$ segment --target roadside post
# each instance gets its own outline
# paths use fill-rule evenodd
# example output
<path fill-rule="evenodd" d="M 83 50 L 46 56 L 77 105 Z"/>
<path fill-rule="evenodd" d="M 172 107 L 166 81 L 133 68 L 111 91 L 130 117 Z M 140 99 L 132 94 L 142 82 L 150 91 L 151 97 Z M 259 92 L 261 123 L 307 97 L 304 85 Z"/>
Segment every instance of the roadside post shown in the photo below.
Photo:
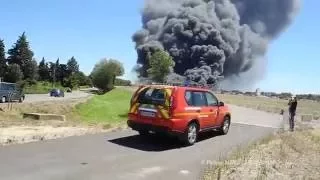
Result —
<path fill-rule="evenodd" d="M 7 99 L 8 103 L 8 110 L 10 110 L 11 112 L 12 108 L 12 98 L 13 94 L 11 91 L 8 96 L 8 101 Z"/>

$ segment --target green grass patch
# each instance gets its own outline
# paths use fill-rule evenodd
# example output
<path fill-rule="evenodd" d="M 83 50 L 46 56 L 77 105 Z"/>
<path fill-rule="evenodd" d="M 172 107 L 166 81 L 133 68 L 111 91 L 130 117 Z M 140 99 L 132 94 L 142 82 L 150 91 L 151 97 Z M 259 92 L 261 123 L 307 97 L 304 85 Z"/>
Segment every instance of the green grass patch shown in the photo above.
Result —
<path fill-rule="evenodd" d="M 76 105 L 74 112 L 81 120 L 86 122 L 90 124 L 115 124 L 124 122 L 127 118 L 127 114 L 129 110 L 130 105 L 130 101 L 132 94 L 130 91 L 117 88 L 103 95 L 96 95 L 89 100 L 85 103 L 83 103 Z"/>
<path fill-rule="evenodd" d="M 23 90 L 24 90 L 25 95 L 26 94 L 45 94 L 49 93 L 49 92 L 52 88 L 56 88 L 65 89 L 59 84 L 58 83 L 53 86 L 53 84 L 48 82 L 38 82 L 34 85 L 26 85 Z"/>

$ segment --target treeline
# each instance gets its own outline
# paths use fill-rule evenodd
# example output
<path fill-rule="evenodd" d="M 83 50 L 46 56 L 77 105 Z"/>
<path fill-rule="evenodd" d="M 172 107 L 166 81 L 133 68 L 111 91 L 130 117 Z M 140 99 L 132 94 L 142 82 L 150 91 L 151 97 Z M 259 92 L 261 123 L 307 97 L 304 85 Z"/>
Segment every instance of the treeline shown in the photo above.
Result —
<path fill-rule="evenodd" d="M 111 88 L 115 85 L 131 85 L 130 81 L 115 78 L 124 74 L 124 70 L 122 64 L 116 60 L 103 60 L 97 64 L 91 74 L 87 76 L 81 71 L 79 69 L 79 64 L 74 56 L 67 60 L 66 64 L 61 63 L 59 58 L 54 61 L 47 60 L 44 56 L 39 63 L 39 65 L 34 57 L 34 53 L 31 49 L 25 33 L 22 33 L 14 45 L 6 53 L 5 49 L 5 45 L 4 41 L 0 39 L 0 77 L 2 81 L 20 84 L 22 87 L 36 85 L 39 81 L 44 82 L 51 82 L 53 85 L 58 84 L 64 87 L 67 87 L 72 89 L 81 86 L 95 86 L 105 91 Z"/>
<path fill-rule="evenodd" d="M 285 92 L 280 93 L 270 92 L 262 92 L 261 95 L 272 97 L 277 97 L 281 99 L 286 99 L 284 100 L 291 98 L 291 96 L 294 94 Z M 320 95 L 312 94 L 298 94 L 295 96 L 299 99 L 303 99 L 308 100 L 319 101 L 320 103 Z"/>
<path fill-rule="evenodd" d="M 39 64 L 38 64 L 36 59 L 34 57 L 34 53 L 31 49 L 25 33 L 23 33 L 18 39 L 14 45 L 7 52 L 8 56 L 6 56 L 5 45 L 4 41 L 0 39 L 0 76 L 2 79 L 2 81 L 14 83 L 19 83 L 24 86 L 25 85 L 31 85 L 35 84 L 39 81 L 43 81 L 62 84 L 62 86 L 71 88 L 88 85 L 92 85 L 91 79 L 84 74 L 84 73 L 79 70 L 79 65 L 75 57 L 71 57 L 66 64 L 61 63 L 59 58 L 55 61 L 48 61 L 43 57 Z"/>

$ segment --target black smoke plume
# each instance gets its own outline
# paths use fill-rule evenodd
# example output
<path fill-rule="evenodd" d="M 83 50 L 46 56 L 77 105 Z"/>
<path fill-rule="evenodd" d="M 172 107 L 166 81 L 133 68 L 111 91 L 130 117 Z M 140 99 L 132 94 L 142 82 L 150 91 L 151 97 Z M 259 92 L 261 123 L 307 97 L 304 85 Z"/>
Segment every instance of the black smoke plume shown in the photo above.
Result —
<path fill-rule="evenodd" d="M 299 0 L 145 0 L 145 5 L 142 12 L 142 21 L 143 27 L 133 35 L 133 40 L 136 44 L 136 48 L 138 56 L 137 63 L 139 66 L 138 70 L 141 77 L 148 77 L 146 70 L 149 69 L 147 59 L 148 54 L 152 53 L 157 49 L 166 50 L 173 58 L 175 62 L 171 75 L 170 74 L 167 81 L 188 79 L 194 82 L 205 84 L 215 84 L 220 80 L 227 86 L 232 86 L 236 87 L 244 83 L 251 85 L 261 78 L 265 72 L 266 60 L 265 55 L 267 51 L 269 42 L 279 36 L 280 33 L 284 31 L 293 20 L 299 9 L 300 5 Z"/>

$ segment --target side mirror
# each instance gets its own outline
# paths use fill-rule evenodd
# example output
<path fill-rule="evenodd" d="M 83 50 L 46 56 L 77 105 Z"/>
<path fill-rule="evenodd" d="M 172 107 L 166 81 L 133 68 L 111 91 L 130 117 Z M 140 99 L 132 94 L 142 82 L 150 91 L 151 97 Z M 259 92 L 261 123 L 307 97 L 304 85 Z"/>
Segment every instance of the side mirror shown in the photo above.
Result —
<path fill-rule="evenodd" d="M 219 106 L 224 106 L 225 105 L 224 102 L 219 102 Z"/>

